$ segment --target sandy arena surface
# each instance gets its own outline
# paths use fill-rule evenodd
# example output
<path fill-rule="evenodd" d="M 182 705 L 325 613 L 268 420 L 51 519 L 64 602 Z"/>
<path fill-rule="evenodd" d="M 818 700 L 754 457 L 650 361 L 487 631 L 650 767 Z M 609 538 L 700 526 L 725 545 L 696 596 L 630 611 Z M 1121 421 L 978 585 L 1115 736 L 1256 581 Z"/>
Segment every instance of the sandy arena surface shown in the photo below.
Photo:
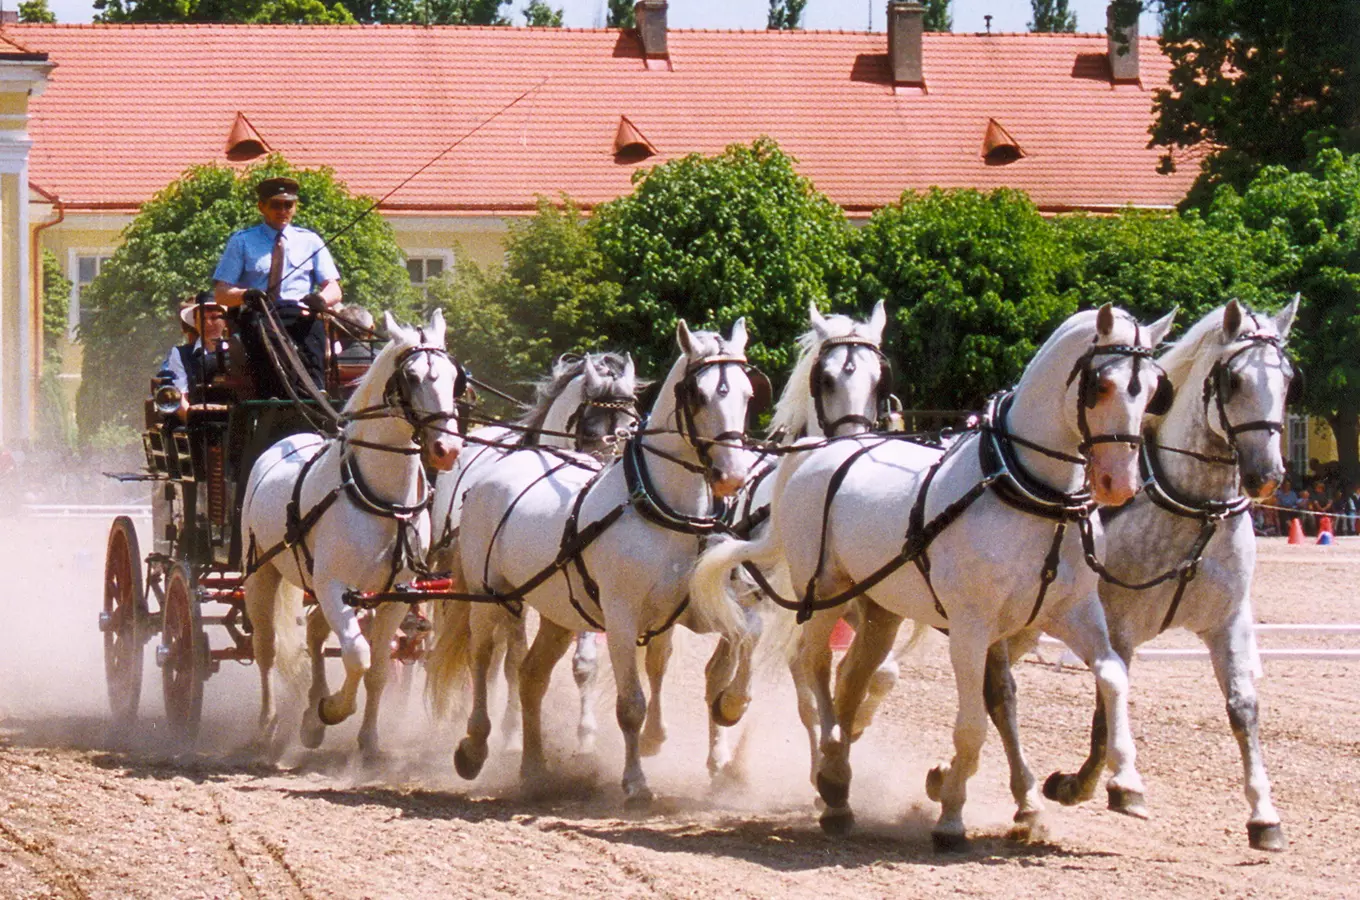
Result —
<path fill-rule="evenodd" d="M 165 747 L 159 673 L 148 655 L 139 729 L 121 739 L 109 728 L 97 616 L 107 522 L 0 518 L 6 577 L 0 603 L 0 898 L 22 897 L 441 897 L 891 897 L 940 896 L 1091 898 L 1118 891 L 1140 897 L 1339 897 L 1360 895 L 1360 710 L 1357 705 L 1357 661 L 1267 661 L 1261 689 L 1263 734 L 1276 800 L 1293 846 L 1281 855 L 1248 850 L 1239 758 L 1207 660 L 1141 662 L 1134 671 L 1133 718 L 1152 817 L 1147 823 L 1114 815 L 1095 802 L 1071 810 L 1049 805 L 1043 839 L 1023 844 L 1006 838 L 1012 808 L 999 741 L 990 738 L 966 808 L 972 847 L 956 857 L 935 854 L 928 837 L 937 808 L 924 797 L 924 773 L 949 752 L 955 693 L 940 639 L 932 638 L 904 669 L 904 679 L 854 753 L 853 801 L 860 825 L 848 839 L 829 839 L 816 825 L 803 738 L 786 675 L 770 666 L 746 724 L 749 783 L 743 790 L 711 791 L 704 765 L 705 723 L 699 682 L 710 641 L 681 632 L 665 693 L 670 740 L 645 766 L 659 800 L 645 816 L 625 814 L 618 785 L 622 760 L 608 672 L 602 678 L 599 751 L 586 759 L 574 754 L 574 686 L 564 664 L 547 699 L 560 780 L 521 788 L 515 758 L 494 751 L 479 782 L 462 783 L 452 770 L 453 729 L 429 725 L 417 672 L 384 709 L 387 758 L 377 768 L 362 768 L 353 753 L 356 724 L 334 728 L 320 751 L 292 750 L 275 766 L 247 750 L 259 692 L 256 670 L 228 662 L 207 684 L 202 739 L 192 753 Z M 1262 541 L 1254 601 L 1263 623 L 1359 623 L 1360 539 L 1327 548 Z M 1031 657 L 1017 666 L 1024 742 L 1037 775 L 1075 766 L 1085 751 L 1093 686 L 1086 670 L 1060 669 Z M 1262 646 L 1357 647 L 1360 637 L 1265 638 Z M 1156 646 L 1194 646 L 1194 638 L 1178 632 Z"/>

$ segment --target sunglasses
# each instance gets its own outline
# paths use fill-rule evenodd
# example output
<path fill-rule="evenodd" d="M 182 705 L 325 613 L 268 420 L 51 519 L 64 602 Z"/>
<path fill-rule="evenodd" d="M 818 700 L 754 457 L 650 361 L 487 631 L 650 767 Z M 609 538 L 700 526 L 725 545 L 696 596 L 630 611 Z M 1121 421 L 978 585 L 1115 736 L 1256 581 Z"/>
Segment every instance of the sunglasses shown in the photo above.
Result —
<path fill-rule="evenodd" d="M 267 202 L 267 206 L 272 209 L 290 209 L 296 207 L 296 201 L 292 200 L 271 200 Z"/>

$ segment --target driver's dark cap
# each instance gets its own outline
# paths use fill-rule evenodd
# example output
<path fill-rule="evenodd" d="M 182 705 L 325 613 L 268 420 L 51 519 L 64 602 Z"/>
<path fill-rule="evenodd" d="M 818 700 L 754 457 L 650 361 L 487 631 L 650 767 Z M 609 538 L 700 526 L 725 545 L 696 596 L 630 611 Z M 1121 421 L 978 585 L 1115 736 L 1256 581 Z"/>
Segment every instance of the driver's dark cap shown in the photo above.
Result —
<path fill-rule="evenodd" d="M 296 180 L 286 177 L 274 177 L 262 181 L 258 184 L 256 189 L 258 200 L 263 203 L 276 198 L 296 201 L 298 197 L 299 184 Z"/>

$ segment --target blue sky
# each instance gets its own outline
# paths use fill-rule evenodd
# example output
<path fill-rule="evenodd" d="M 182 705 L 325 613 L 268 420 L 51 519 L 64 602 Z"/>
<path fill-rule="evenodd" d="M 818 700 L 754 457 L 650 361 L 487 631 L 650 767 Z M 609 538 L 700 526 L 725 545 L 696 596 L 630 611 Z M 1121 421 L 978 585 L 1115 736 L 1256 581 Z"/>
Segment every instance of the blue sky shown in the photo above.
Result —
<path fill-rule="evenodd" d="M 673 27 L 691 27 L 764 29 L 769 0 L 671 0 L 669 16 Z M 804 28 L 866 30 L 872 18 L 872 29 L 882 31 L 887 0 L 809 0 L 804 17 Z M 1032 12 L 1028 0 L 952 0 L 954 31 L 983 31 L 984 15 L 991 14 L 993 31 L 1025 31 Z M 553 6 L 563 8 L 566 26 L 593 27 L 604 23 L 606 0 L 548 0 Z M 1081 32 L 1103 31 L 1106 0 L 1070 0 Z M 60 22 L 90 22 L 93 15 L 91 0 L 48 0 Z M 1142 24 L 1143 34 L 1155 33 L 1155 18 L 1145 14 Z M 8 9 L 17 6 L 18 0 L 0 0 Z M 513 9 L 518 10 L 527 4 L 527 0 L 514 0 Z"/>

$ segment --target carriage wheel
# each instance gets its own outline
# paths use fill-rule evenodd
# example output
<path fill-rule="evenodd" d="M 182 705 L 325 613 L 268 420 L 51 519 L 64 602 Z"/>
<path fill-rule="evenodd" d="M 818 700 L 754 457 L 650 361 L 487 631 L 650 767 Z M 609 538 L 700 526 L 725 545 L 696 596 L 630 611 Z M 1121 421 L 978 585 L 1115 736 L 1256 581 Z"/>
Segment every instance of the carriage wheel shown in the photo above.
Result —
<path fill-rule="evenodd" d="M 130 725 L 137 717 L 143 673 L 143 646 L 146 636 L 146 614 L 139 544 L 133 523 L 128 516 L 118 516 L 113 523 L 107 541 L 103 605 L 99 621 L 103 636 L 105 671 L 110 705 L 115 724 Z"/>
<path fill-rule="evenodd" d="M 190 741 L 196 736 L 201 716 L 203 688 L 208 669 L 208 644 L 201 620 L 201 612 L 195 589 L 195 580 L 187 564 L 179 561 L 171 570 L 167 580 L 163 607 L 162 642 L 157 655 L 162 664 L 163 694 L 167 720 L 173 736 Z"/>

